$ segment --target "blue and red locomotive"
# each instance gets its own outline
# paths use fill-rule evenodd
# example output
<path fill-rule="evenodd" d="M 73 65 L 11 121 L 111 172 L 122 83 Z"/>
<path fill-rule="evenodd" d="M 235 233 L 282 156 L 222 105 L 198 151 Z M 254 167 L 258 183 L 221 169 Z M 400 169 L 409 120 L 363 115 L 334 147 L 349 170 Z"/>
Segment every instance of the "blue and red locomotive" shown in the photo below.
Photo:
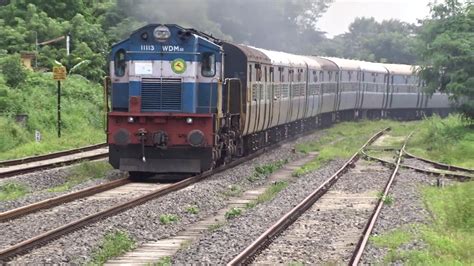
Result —
<path fill-rule="evenodd" d="M 199 173 L 243 155 L 307 130 L 330 124 L 336 121 L 378 117 L 413 118 L 434 112 L 445 113 L 450 109 L 447 95 L 436 93 L 429 97 L 423 93 L 413 66 L 382 64 L 343 59 L 295 55 L 221 41 L 201 32 L 176 25 L 151 24 L 140 28 L 123 41 L 114 45 L 110 55 L 111 109 L 108 113 L 107 133 L 109 146 L 109 161 L 114 167 L 134 174 L 153 173 Z"/>

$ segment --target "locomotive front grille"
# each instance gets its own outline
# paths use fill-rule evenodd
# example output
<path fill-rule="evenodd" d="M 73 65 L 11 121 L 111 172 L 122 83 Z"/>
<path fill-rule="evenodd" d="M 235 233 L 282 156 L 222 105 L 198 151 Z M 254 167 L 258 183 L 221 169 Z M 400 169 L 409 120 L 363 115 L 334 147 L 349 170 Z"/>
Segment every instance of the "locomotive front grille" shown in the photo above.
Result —
<path fill-rule="evenodd" d="M 165 78 L 148 78 L 146 79 L 142 79 L 141 88 L 141 97 L 142 105 L 141 110 L 144 112 L 169 111 L 181 111 L 182 107 L 182 84 L 181 79 Z"/>

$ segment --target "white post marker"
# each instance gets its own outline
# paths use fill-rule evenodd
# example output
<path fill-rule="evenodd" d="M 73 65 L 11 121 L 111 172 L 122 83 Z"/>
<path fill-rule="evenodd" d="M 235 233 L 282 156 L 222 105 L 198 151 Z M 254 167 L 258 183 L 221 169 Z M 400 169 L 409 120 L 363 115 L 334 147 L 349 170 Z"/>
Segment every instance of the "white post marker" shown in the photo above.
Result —
<path fill-rule="evenodd" d="M 37 143 L 41 142 L 41 135 L 40 131 L 36 130 L 35 131 L 35 140 Z"/>

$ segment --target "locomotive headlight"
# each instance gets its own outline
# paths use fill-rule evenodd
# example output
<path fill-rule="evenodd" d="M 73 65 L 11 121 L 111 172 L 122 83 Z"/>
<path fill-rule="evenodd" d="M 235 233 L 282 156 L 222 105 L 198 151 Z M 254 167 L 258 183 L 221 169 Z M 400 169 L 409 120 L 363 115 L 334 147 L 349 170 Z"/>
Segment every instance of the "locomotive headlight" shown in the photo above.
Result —
<path fill-rule="evenodd" d="M 168 27 L 162 25 L 157 27 L 156 27 L 153 32 L 154 37 L 160 42 L 163 42 L 167 40 L 171 35 L 171 33 Z"/>
<path fill-rule="evenodd" d="M 186 118 L 186 123 L 188 124 L 192 124 L 193 123 L 193 119 L 191 117 L 187 117 L 189 118 Z"/>
<path fill-rule="evenodd" d="M 128 117 L 128 123 L 134 123 L 134 117 Z"/>

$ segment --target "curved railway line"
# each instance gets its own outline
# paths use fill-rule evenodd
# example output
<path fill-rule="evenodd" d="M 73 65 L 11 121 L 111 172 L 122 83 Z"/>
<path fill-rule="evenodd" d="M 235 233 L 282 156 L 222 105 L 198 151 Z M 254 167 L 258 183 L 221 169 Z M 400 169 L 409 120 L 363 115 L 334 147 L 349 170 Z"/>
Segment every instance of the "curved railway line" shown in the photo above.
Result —
<path fill-rule="evenodd" d="M 350 167 L 354 167 L 355 163 L 359 158 L 362 150 L 367 146 L 374 142 L 378 138 L 383 135 L 385 131 L 390 130 L 387 128 L 378 132 L 374 135 L 348 160 L 345 163 L 338 171 L 329 178 L 308 196 L 296 206 L 282 217 L 262 234 L 253 242 L 231 261 L 227 265 L 235 265 L 248 264 L 253 261 L 259 252 L 264 249 L 277 237 L 292 224 L 329 190 L 338 180 L 341 177 L 347 172 Z"/>
<path fill-rule="evenodd" d="M 102 159 L 108 157 L 108 151 L 107 144 L 103 143 L 101 144 L 93 145 L 50 154 L 5 161 L 0 161 L 0 178 L 4 178 L 38 171 L 60 167 L 77 163 L 83 161 L 88 161 Z"/>
<path fill-rule="evenodd" d="M 461 180 L 471 179 L 473 170 L 440 163 L 418 157 L 406 152 L 406 147 L 408 140 L 413 133 L 406 137 L 401 148 L 383 146 L 375 147 L 370 147 L 371 144 L 389 129 L 385 129 L 372 136 L 339 170 L 296 206 L 282 217 L 255 240 L 231 261 L 227 265 L 235 265 L 248 264 L 252 263 L 263 250 L 267 249 L 274 240 L 279 236 L 302 215 L 310 209 L 344 174 L 348 171 L 349 167 L 354 167 L 357 160 L 361 157 L 371 160 L 377 161 L 393 169 L 389 178 L 368 221 L 365 225 L 353 252 L 349 262 L 350 265 L 357 265 L 360 261 L 372 231 L 381 212 L 384 201 L 388 196 L 390 188 L 400 168 L 408 168 L 417 171 L 437 175 L 451 176 Z M 397 151 L 397 156 L 394 162 L 368 155 L 366 151 L 371 149 L 382 151 Z M 405 164 L 403 162 L 404 157 L 412 158 L 430 164 L 439 169 L 446 170 L 452 172 L 441 172 Z"/>

